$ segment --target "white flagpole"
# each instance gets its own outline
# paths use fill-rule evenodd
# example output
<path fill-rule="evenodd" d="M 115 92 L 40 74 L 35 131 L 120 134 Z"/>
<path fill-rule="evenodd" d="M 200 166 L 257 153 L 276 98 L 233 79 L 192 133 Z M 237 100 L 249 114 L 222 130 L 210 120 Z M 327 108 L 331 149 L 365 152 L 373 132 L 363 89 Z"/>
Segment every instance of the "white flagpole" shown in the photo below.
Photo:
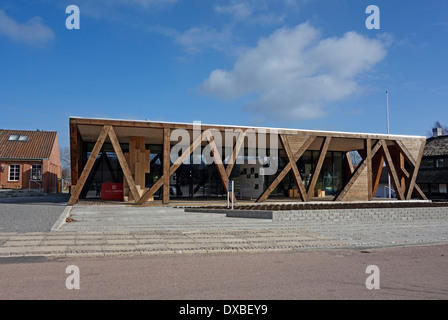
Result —
<path fill-rule="evenodd" d="M 386 107 L 387 125 L 387 133 L 389 136 L 389 112 L 388 95 L 388 91 L 386 91 Z M 391 182 L 390 173 L 388 173 L 388 182 L 389 198 L 391 198 Z"/>

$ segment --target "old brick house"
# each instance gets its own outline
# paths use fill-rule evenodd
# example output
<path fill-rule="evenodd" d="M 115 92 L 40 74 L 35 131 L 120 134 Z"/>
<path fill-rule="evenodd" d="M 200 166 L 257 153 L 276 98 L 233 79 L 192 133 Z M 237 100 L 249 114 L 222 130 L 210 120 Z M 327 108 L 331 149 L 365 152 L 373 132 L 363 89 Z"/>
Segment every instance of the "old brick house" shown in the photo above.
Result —
<path fill-rule="evenodd" d="M 7 189 L 43 189 L 43 193 L 53 193 L 57 192 L 58 178 L 61 178 L 61 168 L 57 132 L 41 131 L 7 130 L 0 129 L 0 188 Z"/>

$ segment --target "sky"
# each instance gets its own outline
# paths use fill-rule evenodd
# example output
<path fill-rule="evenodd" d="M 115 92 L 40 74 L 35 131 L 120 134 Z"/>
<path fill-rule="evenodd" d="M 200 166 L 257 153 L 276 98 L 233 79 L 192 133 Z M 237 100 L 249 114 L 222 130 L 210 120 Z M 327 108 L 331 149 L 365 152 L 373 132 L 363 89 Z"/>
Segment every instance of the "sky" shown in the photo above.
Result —
<path fill-rule="evenodd" d="M 427 136 L 436 121 L 448 126 L 448 0 L 406 1 L 388 0 L 244 0 L 239 1 L 183 0 L 0 0 L 0 129 L 9 129 L 58 131 L 60 149 L 69 146 L 69 116 L 100 118 L 142 120 L 251 126 L 371 133 L 387 133 L 386 102 L 388 98 L 390 134 Z M 72 11 L 65 12 L 70 4 L 79 7 L 79 29 L 68 29 L 66 22 L 73 23 Z M 365 12 L 370 5 L 376 5 L 379 19 L 371 21 L 372 11 Z M 368 28 L 366 22 L 379 24 L 378 28 Z"/>

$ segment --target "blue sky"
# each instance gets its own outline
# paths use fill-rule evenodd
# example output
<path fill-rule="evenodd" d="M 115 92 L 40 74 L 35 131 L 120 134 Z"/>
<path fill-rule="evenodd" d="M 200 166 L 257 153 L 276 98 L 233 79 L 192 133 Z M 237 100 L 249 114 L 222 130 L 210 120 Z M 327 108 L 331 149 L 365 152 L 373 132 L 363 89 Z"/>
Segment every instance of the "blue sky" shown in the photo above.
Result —
<path fill-rule="evenodd" d="M 436 120 L 448 126 L 448 1 L 440 0 L 417 1 L 347 0 L 244 0 L 240 1 L 182 0 L 20 0 L 10 1 L 0 0 L 0 129 L 57 130 L 61 147 L 68 146 L 68 116 L 187 122 L 200 121 L 204 123 L 379 133 L 386 133 L 386 89 L 389 93 L 390 129 L 391 134 L 427 135 Z M 66 29 L 66 7 L 73 4 L 80 8 L 80 30 Z M 369 15 L 365 13 L 368 5 L 377 5 L 380 10 L 380 30 L 367 30 L 365 22 Z"/>

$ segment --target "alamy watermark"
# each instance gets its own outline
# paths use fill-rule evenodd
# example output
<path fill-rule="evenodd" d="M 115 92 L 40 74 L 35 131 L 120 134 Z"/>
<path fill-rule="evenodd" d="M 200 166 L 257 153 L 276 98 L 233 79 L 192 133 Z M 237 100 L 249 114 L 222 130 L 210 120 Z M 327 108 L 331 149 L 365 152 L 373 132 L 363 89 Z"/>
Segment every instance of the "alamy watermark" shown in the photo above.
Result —
<path fill-rule="evenodd" d="M 65 25 L 68 30 L 72 30 L 75 29 L 79 30 L 80 28 L 80 11 L 78 6 L 74 5 L 70 5 L 66 7 L 66 14 L 70 14 L 66 19 Z"/>
<path fill-rule="evenodd" d="M 366 288 L 370 290 L 373 289 L 380 289 L 380 271 L 378 266 L 374 265 L 367 266 L 365 273 L 370 274 L 367 278 L 365 282 Z"/>
<path fill-rule="evenodd" d="M 68 290 L 79 289 L 80 289 L 80 271 L 78 266 L 74 265 L 70 265 L 66 267 L 66 274 L 70 274 L 67 278 L 65 282 L 66 287 Z"/>

